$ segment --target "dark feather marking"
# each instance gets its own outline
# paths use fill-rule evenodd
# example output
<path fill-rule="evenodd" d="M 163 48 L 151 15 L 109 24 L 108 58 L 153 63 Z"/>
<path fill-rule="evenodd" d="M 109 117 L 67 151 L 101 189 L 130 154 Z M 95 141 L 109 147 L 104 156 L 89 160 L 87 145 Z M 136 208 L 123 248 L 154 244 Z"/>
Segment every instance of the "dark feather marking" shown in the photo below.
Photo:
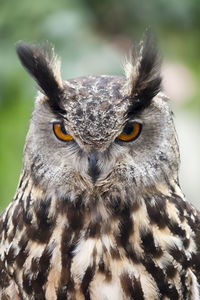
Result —
<path fill-rule="evenodd" d="M 34 186 L 36 186 L 40 185 L 40 182 L 46 170 L 45 171 L 45 167 L 42 162 L 41 164 L 41 159 L 39 155 L 37 154 L 33 159 L 33 161 L 30 168 L 31 168 L 31 177 L 34 184 Z M 41 168 L 43 168 L 43 173 L 38 173 L 38 170 Z"/>
<path fill-rule="evenodd" d="M 9 249 L 8 253 L 5 255 L 5 259 L 6 259 L 8 265 L 13 265 L 14 262 L 16 257 L 15 252 L 15 250 L 12 245 Z"/>
<path fill-rule="evenodd" d="M 110 250 L 110 254 L 112 258 L 112 259 L 116 259 L 116 260 L 120 259 L 120 255 L 119 251 L 117 247 L 112 247 L 111 245 Z"/>
<path fill-rule="evenodd" d="M 179 216 L 181 222 L 185 220 L 184 211 L 185 210 L 187 210 L 187 205 L 185 201 L 183 201 L 183 199 L 179 196 L 174 193 L 170 196 L 172 197 L 167 197 L 168 201 L 174 204 L 177 209 Z"/>
<path fill-rule="evenodd" d="M 141 59 L 139 63 L 138 76 L 132 88 L 131 94 L 127 98 L 131 101 L 131 105 L 129 109 L 128 116 L 132 115 L 139 111 L 143 110 L 145 108 L 150 105 L 152 99 L 158 94 L 161 89 L 161 84 L 162 80 L 160 74 L 160 65 L 161 61 L 158 53 L 156 45 L 155 40 L 150 32 L 147 32 L 145 36 L 141 47 L 137 45 L 132 49 L 132 64 L 134 65 L 140 57 L 140 49 L 142 50 Z"/>
<path fill-rule="evenodd" d="M 179 298 L 179 296 L 175 286 L 170 285 L 167 281 L 167 279 L 163 271 L 160 267 L 156 266 L 152 259 L 148 257 L 147 257 L 143 260 L 143 264 L 148 272 L 151 274 L 155 281 L 157 285 L 161 295 L 169 297 L 169 299 L 174 300 L 178 300 Z"/>
<path fill-rule="evenodd" d="M 99 266 L 98 264 L 99 270 L 100 272 L 104 273 L 105 271 L 105 264 L 102 256 L 99 261 Z"/>
<path fill-rule="evenodd" d="M 185 230 L 181 228 L 179 224 L 174 221 L 170 220 L 168 224 L 168 227 L 173 234 L 174 235 L 176 235 L 182 238 L 182 239 L 186 238 L 186 234 Z"/>
<path fill-rule="evenodd" d="M 1 289 L 8 287 L 10 283 L 10 279 L 8 274 L 5 268 L 4 264 L 0 259 L 0 288 L 3 288 Z"/>
<path fill-rule="evenodd" d="M 200 215 L 198 219 L 197 217 L 196 223 L 196 227 L 191 229 L 195 232 L 194 240 L 196 244 L 197 248 L 197 252 L 199 252 L 200 254 Z"/>
<path fill-rule="evenodd" d="M 73 257 L 73 250 L 75 249 L 76 243 L 74 243 L 73 238 L 73 233 L 72 229 L 67 226 L 65 226 L 62 233 L 61 244 L 61 252 L 62 262 L 62 266 L 66 267 L 70 267 L 71 261 L 71 260 Z"/>
<path fill-rule="evenodd" d="M 60 199 L 59 200 L 57 204 L 57 209 L 59 214 L 60 212 L 60 214 L 65 216 L 67 212 L 68 206 L 70 204 L 71 200 L 69 196 L 67 197 L 67 196 Z"/>
<path fill-rule="evenodd" d="M 197 277 L 199 282 L 200 282 L 200 251 L 198 251 L 198 252 L 192 255 L 191 264 L 195 273 Z"/>
<path fill-rule="evenodd" d="M 33 257 L 31 263 L 31 272 L 33 273 L 37 273 L 39 270 L 39 257 Z"/>
<path fill-rule="evenodd" d="M 47 299 L 45 297 L 45 293 L 41 286 L 39 282 L 39 279 L 37 283 L 35 282 L 37 281 L 33 282 L 32 281 L 33 289 L 34 293 L 33 293 L 35 297 L 35 299 L 39 300 L 43 300 Z"/>
<path fill-rule="evenodd" d="M 23 216 L 22 201 L 20 200 L 18 204 L 16 206 L 13 213 L 12 218 L 13 228 L 11 232 L 9 234 L 8 239 L 9 243 L 11 243 L 15 236 L 16 235 L 16 231 L 18 230 L 22 230 L 23 226 Z"/>
<path fill-rule="evenodd" d="M 120 276 L 120 280 L 121 286 L 127 297 L 133 296 L 134 294 L 133 284 L 131 279 L 127 273 L 125 273 Z M 143 298 L 141 299 L 143 300 Z"/>
<path fill-rule="evenodd" d="M 168 293 L 167 291 L 167 296 L 168 296 L 170 300 L 179 300 L 180 298 L 179 299 L 179 294 L 175 286 L 176 285 L 172 285 L 168 286 L 169 288 Z"/>
<path fill-rule="evenodd" d="M 161 64 L 160 57 L 159 57 L 156 43 L 152 33 L 149 30 L 145 35 L 142 44 L 142 55 L 141 60 L 139 66 L 139 73 L 135 86 L 136 91 L 139 91 L 143 89 L 143 86 L 144 82 L 148 83 L 152 81 L 155 75 L 157 79 L 158 73 L 160 70 L 160 62 Z"/>
<path fill-rule="evenodd" d="M 55 299 L 60 300 L 67 300 L 68 299 L 67 294 L 67 287 L 65 286 L 63 287 L 59 287 L 56 294 L 57 298 Z"/>
<path fill-rule="evenodd" d="M 126 253 L 127 257 L 128 257 L 135 263 L 139 263 L 140 259 L 140 258 L 136 252 L 135 253 L 134 247 L 129 241 L 130 234 L 134 234 L 134 224 L 133 220 L 131 216 L 131 211 L 132 207 L 131 203 L 129 199 L 127 199 L 128 201 L 124 203 L 124 205 L 121 209 L 121 211 L 119 217 L 119 222 L 118 229 L 119 227 L 119 232 L 117 236 L 115 236 L 116 242 L 118 247 L 123 247 Z"/>
<path fill-rule="evenodd" d="M 29 182 L 29 180 L 26 180 L 24 186 L 23 185 L 22 189 L 23 194 L 26 190 Z"/>
<path fill-rule="evenodd" d="M 48 228 L 52 225 L 52 221 L 48 216 L 51 204 L 51 199 L 49 198 L 47 199 L 38 201 L 38 206 L 35 210 L 36 217 L 37 219 L 38 227 L 44 229 Z"/>
<path fill-rule="evenodd" d="M 112 275 L 111 271 L 107 265 L 105 263 L 103 257 L 101 257 L 99 263 L 98 267 L 98 271 L 105 275 L 105 279 L 107 282 L 111 280 L 112 279 Z"/>
<path fill-rule="evenodd" d="M 52 256 L 53 246 L 54 245 L 47 245 L 44 250 L 41 257 L 39 259 L 39 273 L 38 273 L 36 278 L 34 277 L 31 281 L 32 288 L 35 295 L 36 299 L 45 299 L 45 295 L 45 294 L 43 290 L 43 285 L 46 283 L 50 268 L 50 261 Z M 44 298 L 42 298 L 43 296 Z"/>
<path fill-rule="evenodd" d="M 170 220 L 166 212 L 166 198 L 161 195 L 156 195 L 153 197 L 154 203 L 152 203 L 152 199 L 148 197 L 145 198 L 145 201 L 147 209 L 148 214 L 151 221 L 151 222 L 156 224 L 160 227 L 158 228 L 163 228 L 168 225 L 169 230 L 175 235 L 179 236 L 182 240 L 185 248 L 187 249 L 189 246 L 190 241 L 186 237 L 186 233 L 184 229 L 182 229 L 180 225 L 174 221 Z M 175 205 L 179 212 L 179 218 L 184 217 L 183 204 L 183 200 L 180 198 L 172 196 L 167 198 L 171 203 L 175 204 Z"/>
<path fill-rule="evenodd" d="M 23 235 L 19 242 L 18 243 L 19 248 L 24 249 L 25 249 L 27 245 L 29 240 L 27 236 Z"/>
<path fill-rule="evenodd" d="M 82 280 L 81 287 L 81 289 L 84 295 L 85 299 L 86 300 L 90 300 L 89 287 L 91 281 L 92 281 L 95 271 L 95 267 L 93 266 L 89 266 L 86 270 L 86 271 Z"/>
<path fill-rule="evenodd" d="M 57 297 L 59 294 L 61 298 L 65 296 L 66 298 L 66 289 L 69 291 L 74 289 L 74 285 L 73 281 L 71 277 L 71 271 L 70 273 L 71 264 L 73 256 L 73 250 L 74 250 L 78 240 L 79 240 L 78 236 L 72 237 L 74 236 L 72 231 L 70 227 L 69 229 L 66 225 L 62 232 L 61 245 L 61 264 L 62 266 L 60 280 L 58 289 L 57 293 Z"/>
<path fill-rule="evenodd" d="M 75 248 L 78 242 L 79 238 L 80 238 L 78 233 L 74 233 L 71 228 L 70 228 L 66 225 L 63 230 L 62 234 L 61 243 L 61 264 L 62 266 L 60 280 L 57 291 L 57 299 L 68 299 L 67 297 L 67 293 L 72 293 L 73 295 L 74 289 L 74 282 L 70 272 L 72 259 L 73 257 L 73 251 Z M 63 208 L 62 211 L 63 213 Z"/>
<path fill-rule="evenodd" d="M 23 215 L 23 220 L 25 224 L 27 224 L 31 225 L 32 217 L 32 215 L 29 210 L 30 206 L 31 198 L 31 191 L 28 195 L 26 200 L 27 204 L 26 208 L 24 208 L 24 202 L 22 202 L 23 211 L 22 209 Z"/>
<path fill-rule="evenodd" d="M 120 244 L 124 247 L 126 247 L 127 243 L 128 243 L 130 234 L 133 233 L 134 229 L 134 226 L 133 221 L 131 217 L 130 210 L 130 204 L 128 203 L 124 203 L 124 206 L 121 211 L 119 219 L 119 226 L 118 224 L 119 230 L 119 235 L 118 244 Z"/>
<path fill-rule="evenodd" d="M 25 292 L 29 295 L 32 295 L 33 291 L 32 284 L 30 278 L 30 274 L 28 273 L 23 273 L 23 288 Z"/>
<path fill-rule="evenodd" d="M 24 225 L 23 216 L 23 209 L 21 203 L 23 202 L 20 200 L 19 202 L 21 206 L 21 208 L 18 215 L 16 219 L 16 224 L 17 222 L 16 226 L 16 230 L 18 229 L 20 231 L 22 230 L 25 224 Z"/>
<path fill-rule="evenodd" d="M 56 293 L 57 297 L 56 299 L 60 300 L 64 299 L 66 300 L 68 299 L 68 295 L 74 295 L 74 282 L 72 277 L 69 282 L 66 284 L 65 285 L 63 280 L 62 283 L 60 283 L 57 289 Z M 67 273 L 67 269 L 63 269 L 63 273 L 65 270 Z M 69 299 L 71 299 L 70 296 Z M 72 299 L 74 299 L 73 296 Z M 63 275 L 64 277 L 64 274 Z"/>
<path fill-rule="evenodd" d="M 86 233 L 86 238 L 92 238 L 96 237 L 96 238 L 100 236 L 101 231 L 102 219 L 100 221 L 99 218 L 96 219 L 98 220 L 91 221 L 88 226 Z"/>
<path fill-rule="evenodd" d="M 3 224 L 3 228 L 5 239 L 7 238 L 7 237 L 9 226 L 8 227 L 9 223 L 8 221 L 9 219 L 9 211 L 11 209 L 8 209 L 8 211 L 6 213 L 5 220 L 4 218 Z"/>
<path fill-rule="evenodd" d="M 191 261 L 188 261 L 186 256 L 184 252 L 180 250 L 179 250 L 177 246 L 172 247 L 174 248 L 169 248 L 168 251 L 171 256 L 178 262 L 179 262 L 182 267 L 182 268 L 186 270 L 191 264 Z"/>
<path fill-rule="evenodd" d="M 20 249 L 20 251 L 16 257 L 16 262 L 19 268 L 22 268 L 23 265 L 28 256 L 29 253 L 27 249 L 26 248 L 27 245 L 29 240 L 28 239 L 26 236 L 23 236 L 19 242 L 18 244 Z"/>
<path fill-rule="evenodd" d="M 188 297 L 189 293 L 188 288 L 186 281 L 187 278 L 185 272 L 182 274 L 181 273 L 180 279 L 182 287 L 182 294 L 183 298 L 181 299 L 189 299 Z"/>
<path fill-rule="evenodd" d="M 0 219 L 0 233 L 4 232 L 3 231 L 3 221 L 4 220 Z"/>
<path fill-rule="evenodd" d="M 37 223 L 35 224 L 26 224 L 27 228 L 27 234 L 30 239 L 35 240 L 41 243 L 47 243 L 50 238 L 54 228 L 55 220 L 54 218 L 48 216 L 51 203 L 51 198 L 43 200 L 38 200 L 35 207 L 35 214 L 37 218 Z"/>
<path fill-rule="evenodd" d="M 140 300 L 144 299 L 143 291 L 142 289 L 141 282 L 135 278 L 134 278 L 133 282 L 134 286 L 134 298 L 132 299 L 136 300 Z"/>
<path fill-rule="evenodd" d="M 56 79 L 52 69 L 51 62 L 54 57 L 54 54 L 51 46 L 47 44 L 41 46 L 33 45 L 22 42 L 17 45 L 16 50 L 19 58 L 23 66 L 27 72 L 31 75 L 48 98 L 48 102 L 51 108 L 54 113 L 60 113 L 62 114 L 66 112 L 61 107 L 61 101 L 63 96 L 62 89 Z"/>
<path fill-rule="evenodd" d="M 73 231 L 80 231 L 80 229 L 82 229 L 84 218 L 84 209 L 83 200 L 81 195 L 79 195 L 72 204 L 72 202 L 71 202 L 67 204 L 66 210 L 68 221 Z"/>
<path fill-rule="evenodd" d="M 186 236 L 186 231 L 183 229 L 182 229 L 180 225 L 174 221 L 170 220 L 169 219 L 168 226 L 169 230 L 174 234 L 172 235 L 176 235 L 178 236 L 182 239 L 183 243 L 183 244 L 186 250 L 188 248 L 190 243 L 190 238 L 189 240 Z"/>
<path fill-rule="evenodd" d="M 109 198 L 109 209 L 112 215 L 114 216 L 118 216 L 120 214 L 121 210 L 121 198 L 118 196 L 112 196 L 112 194 Z"/>
<path fill-rule="evenodd" d="M 31 173 L 35 173 L 36 170 L 37 172 L 36 167 L 37 165 L 40 160 L 40 158 L 38 154 L 34 157 L 33 158 L 30 168 L 31 169 Z"/>
<path fill-rule="evenodd" d="M 136 264 L 140 263 L 140 260 L 141 258 L 138 253 L 136 253 L 133 245 L 129 242 L 124 249 L 126 253 L 127 257 L 128 258 L 132 260 L 134 264 Z"/>
<path fill-rule="evenodd" d="M 18 189 L 20 189 L 24 181 L 26 174 L 26 172 L 24 171 L 19 183 Z"/>
<path fill-rule="evenodd" d="M 166 213 L 166 202 L 165 198 L 159 195 L 155 195 L 153 199 L 149 198 L 150 197 L 145 197 L 145 202 L 147 210 L 151 223 L 153 223 L 157 224 L 160 229 L 164 228 L 167 225 L 168 221 L 168 217 Z M 152 204 L 152 199 L 155 202 L 153 203 Z"/>
<path fill-rule="evenodd" d="M 164 270 L 165 270 L 166 273 L 168 278 L 174 278 L 177 273 L 177 270 L 171 262 L 170 264 L 166 265 Z"/>
<path fill-rule="evenodd" d="M 126 273 L 125 273 L 120 276 L 120 280 L 122 288 L 125 293 L 126 297 L 130 298 L 128 299 L 140 300 L 144 300 L 144 296 L 140 281 L 135 278 L 130 278 L 130 276 Z"/>
<path fill-rule="evenodd" d="M 32 201 L 31 192 L 31 190 L 26 200 L 26 206 L 25 210 L 30 213 L 30 206 Z M 29 217 L 30 219 L 30 216 Z"/>
<path fill-rule="evenodd" d="M 19 222 L 19 219 L 22 214 L 22 204 L 20 201 L 16 206 L 13 213 L 12 217 L 12 221 L 14 228 L 16 228 Z"/>
<path fill-rule="evenodd" d="M 31 166 L 31 170 L 35 172 L 33 173 L 38 173 L 38 172 L 41 168 L 42 170 L 44 166 L 43 162 L 39 162 L 41 163 L 33 164 Z"/>
<path fill-rule="evenodd" d="M 183 244 L 186 250 L 187 248 L 188 250 L 188 248 L 190 244 L 190 239 L 186 238 L 183 239 Z"/>
<path fill-rule="evenodd" d="M 17 200 L 18 200 L 19 194 L 20 194 L 19 189 L 18 189 L 15 194 L 14 199 L 13 197 L 13 202 Z"/>
<path fill-rule="evenodd" d="M 154 257 L 159 258 L 163 253 L 163 252 L 160 247 L 161 246 L 156 246 L 155 244 L 153 235 L 151 231 L 144 231 L 143 233 L 142 231 L 140 235 L 142 244 L 144 252 L 144 253 L 153 255 Z"/>
<path fill-rule="evenodd" d="M 191 228 L 195 235 L 194 236 L 194 240 L 196 244 L 198 251 L 197 249 L 197 256 L 199 256 L 200 254 L 200 217 L 199 213 L 195 211 L 193 207 L 189 203 L 185 201 L 177 195 L 173 194 L 168 200 L 173 203 L 176 207 L 179 213 L 179 216 L 180 220 L 187 220 L 188 224 Z M 185 248 L 189 247 L 189 242 L 185 235 L 183 239 L 183 244 Z M 200 264 L 200 259 L 197 263 L 197 261 L 195 258 L 196 264 L 195 262 L 193 266 L 196 270 L 200 269 L 198 267 Z M 193 258 L 196 256 L 194 253 Z M 191 260 L 194 262 L 194 259 Z"/>
<path fill-rule="evenodd" d="M 197 213 L 196 215 L 189 205 L 189 203 L 187 203 L 187 210 L 188 216 L 185 216 L 186 219 L 189 225 L 195 234 L 194 239 L 198 249 L 200 252 L 200 214 Z M 189 207 L 191 209 L 188 209 L 188 205 Z"/>

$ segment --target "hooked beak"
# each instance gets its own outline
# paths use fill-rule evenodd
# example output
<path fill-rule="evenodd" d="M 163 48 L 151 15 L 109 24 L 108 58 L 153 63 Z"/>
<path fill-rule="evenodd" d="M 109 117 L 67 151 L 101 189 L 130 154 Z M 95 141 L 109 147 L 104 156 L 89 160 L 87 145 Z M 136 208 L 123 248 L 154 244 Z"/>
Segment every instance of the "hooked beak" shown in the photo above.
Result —
<path fill-rule="evenodd" d="M 91 152 L 88 156 L 88 173 L 92 179 L 93 183 L 95 183 L 98 178 L 98 177 L 100 173 L 100 172 L 97 162 L 98 164 L 98 153 L 94 151 L 95 152 Z"/>

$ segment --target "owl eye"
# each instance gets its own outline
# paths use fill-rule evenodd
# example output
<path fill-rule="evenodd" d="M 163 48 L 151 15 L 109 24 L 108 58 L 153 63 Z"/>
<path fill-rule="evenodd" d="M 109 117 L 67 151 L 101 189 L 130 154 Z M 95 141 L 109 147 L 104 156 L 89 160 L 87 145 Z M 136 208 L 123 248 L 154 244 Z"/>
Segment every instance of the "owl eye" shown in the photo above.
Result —
<path fill-rule="evenodd" d="M 73 137 L 67 133 L 63 125 L 64 124 L 58 123 L 53 123 L 53 130 L 55 135 L 59 140 L 64 141 L 72 141 L 73 139 Z"/>
<path fill-rule="evenodd" d="M 121 141 L 126 142 L 132 141 L 139 137 L 142 128 L 142 124 L 137 122 L 133 122 L 131 123 L 127 123 L 124 128 L 122 132 L 122 133 L 116 138 Z"/>

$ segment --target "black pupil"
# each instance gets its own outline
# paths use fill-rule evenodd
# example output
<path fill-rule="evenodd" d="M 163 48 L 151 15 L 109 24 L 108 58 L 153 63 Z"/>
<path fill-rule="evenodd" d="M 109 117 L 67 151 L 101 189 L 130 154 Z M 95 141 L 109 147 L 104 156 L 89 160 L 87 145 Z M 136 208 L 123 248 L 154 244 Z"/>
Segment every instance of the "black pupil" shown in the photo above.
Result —
<path fill-rule="evenodd" d="M 127 123 L 124 128 L 123 131 L 124 134 L 128 135 L 132 133 L 133 129 L 133 124 L 129 123 Z"/>
<path fill-rule="evenodd" d="M 63 124 L 62 122 L 60 125 L 61 130 L 63 134 L 67 134 L 67 133 Z"/>

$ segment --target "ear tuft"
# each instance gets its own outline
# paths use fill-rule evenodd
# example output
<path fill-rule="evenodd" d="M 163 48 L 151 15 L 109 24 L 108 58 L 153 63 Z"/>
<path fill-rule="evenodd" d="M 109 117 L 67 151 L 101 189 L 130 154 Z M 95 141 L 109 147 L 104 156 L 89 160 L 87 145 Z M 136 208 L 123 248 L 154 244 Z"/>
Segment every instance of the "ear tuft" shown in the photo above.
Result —
<path fill-rule="evenodd" d="M 143 40 L 138 44 L 133 45 L 130 57 L 125 66 L 125 72 L 127 79 L 128 97 L 133 99 L 133 110 L 138 110 L 147 107 L 150 103 L 152 99 L 156 96 L 161 89 L 161 83 L 162 81 L 160 73 L 161 60 L 157 50 L 155 39 L 150 31 L 147 31 Z"/>
<path fill-rule="evenodd" d="M 50 105 L 54 110 L 60 109 L 59 104 L 59 100 L 61 96 L 63 90 L 63 86 L 61 77 L 60 72 L 60 62 L 55 55 L 52 47 L 47 43 L 41 46 L 34 44 L 30 44 L 22 42 L 19 42 L 16 47 L 17 54 L 22 64 L 25 69 L 33 78 L 37 83 L 41 92 L 47 96 Z"/>

